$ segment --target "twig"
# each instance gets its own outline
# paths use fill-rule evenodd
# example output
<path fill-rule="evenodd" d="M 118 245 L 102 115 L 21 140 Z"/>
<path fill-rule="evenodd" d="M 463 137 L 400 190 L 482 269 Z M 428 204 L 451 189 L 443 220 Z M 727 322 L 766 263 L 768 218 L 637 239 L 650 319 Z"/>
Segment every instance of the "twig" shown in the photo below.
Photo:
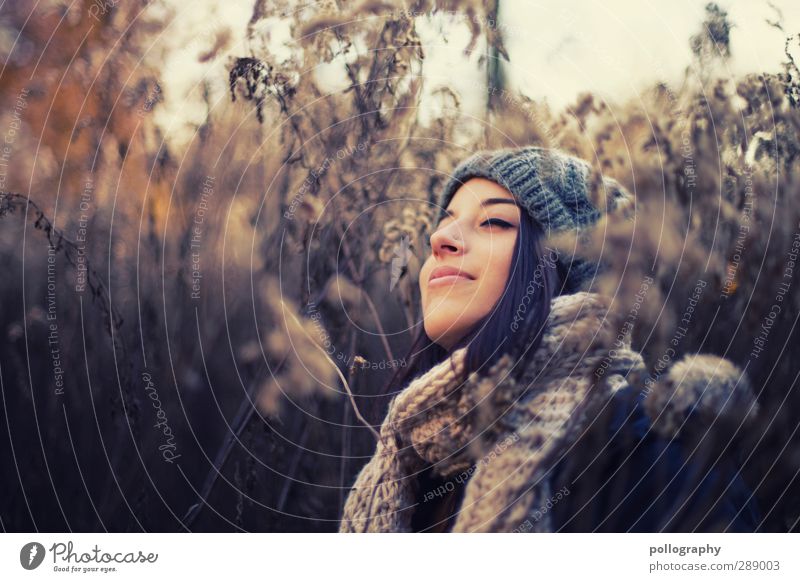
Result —
<path fill-rule="evenodd" d="M 34 210 L 36 218 L 34 224 L 35 228 L 44 231 L 52 248 L 56 251 L 64 249 L 64 256 L 73 268 L 79 269 L 77 258 L 81 251 L 76 243 L 67 238 L 62 231 L 56 228 L 36 203 L 26 196 L 12 192 L 0 191 L 0 217 L 14 213 L 16 209 L 24 210 L 27 214 L 29 207 Z M 87 282 L 92 292 L 92 296 L 100 301 L 104 309 L 108 324 L 118 329 L 123 325 L 123 319 L 112 305 L 108 291 L 103 281 L 87 259 L 82 259 L 87 271 Z"/>
<path fill-rule="evenodd" d="M 351 251 L 347 242 L 346 238 L 341 230 L 341 226 L 338 222 L 336 227 L 342 241 L 342 246 L 346 259 L 349 264 L 351 272 L 358 278 L 355 282 L 358 286 L 360 293 L 366 300 L 367 305 L 377 328 L 385 351 L 390 361 L 394 361 L 393 353 L 389 344 L 378 313 L 373 302 L 363 287 L 363 273 L 356 270 Z"/>
<path fill-rule="evenodd" d="M 371 431 L 377 440 L 380 440 L 380 435 L 368 421 L 362 415 L 356 403 L 349 384 L 347 380 L 342 373 L 340 369 L 321 346 L 317 342 L 312 340 L 311 342 L 323 355 L 326 359 L 333 367 L 339 377 L 350 400 L 357 418 Z M 299 325 L 299 322 L 296 315 L 290 311 L 289 313 L 295 320 Z"/>
<path fill-rule="evenodd" d="M 350 408 L 346 403 L 342 412 L 342 437 L 341 444 L 339 486 L 339 503 L 337 515 L 341 515 L 345 501 L 345 485 L 344 481 L 347 468 L 347 460 L 349 456 L 350 434 L 349 426 L 350 424 Z M 350 335 L 349 350 L 351 354 L 355 352 L 356 336 L 356 331 L 351 329 Z M 348 377 L 351 381 L 355 372 L 355 367 L 351 365 L 348 369 Z"/>
<path fill-rule="evenodd" d="M 276 511 L 282 511 L 292 484 L 294 481 L 294 474 L 296 473 L 299 462 L 305 450 L 305 444 L 310 431 L 301 429 L 297 452 L 290 465 L 288 474 L 276 505 Z"/>
<path fill-rule="evenodd" d="M 233 430 L 229 433 L 217 454 L 212 468 L 206 477 L 197 502 L 190 506 L 183 518 L 183 524 L 188 528 L 198 516 L 205 504 L 233 448 L 234 442 L 239 442 L 239 437 L 251 419 L 256 409 L 252 402 L 259 386 L 258 380 L 263 370 L 263 366 L 256 375 L 240 405 L 233 423 Z M 276 366 L 276 371 L 282 367 L 286 357 Z"/>

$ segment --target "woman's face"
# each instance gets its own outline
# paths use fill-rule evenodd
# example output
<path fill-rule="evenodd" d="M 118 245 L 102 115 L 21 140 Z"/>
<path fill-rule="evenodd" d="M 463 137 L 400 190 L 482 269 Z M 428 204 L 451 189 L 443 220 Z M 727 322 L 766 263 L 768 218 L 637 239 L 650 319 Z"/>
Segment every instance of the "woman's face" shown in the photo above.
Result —
<path fill-rule="evenodd" d="M 496 183 L 482 178 L 471 178 L 456 191 L 447 208 L 447 213 L 430 237 L 431 253 L 422 266 L 419 280 L 425 331 L 430 339 L 448 350 L 471 329 L 473 325 L 490 312 L 501 296 L 508 280 L 514 247 L 520 226 L 521 210 L 512 194 Z"/>

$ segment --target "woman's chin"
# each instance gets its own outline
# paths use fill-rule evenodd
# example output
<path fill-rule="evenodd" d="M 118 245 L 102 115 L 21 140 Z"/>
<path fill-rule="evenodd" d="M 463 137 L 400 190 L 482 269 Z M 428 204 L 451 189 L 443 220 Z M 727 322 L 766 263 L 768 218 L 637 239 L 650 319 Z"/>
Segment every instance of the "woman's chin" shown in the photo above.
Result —
<path fill-rule="evenodd" d="M 473 290 L 466 292 L 457 286 L 447 288 L 429 289 L 426 298 L 424 310 L 425 315 L 441 321 L 449 321 L 448 325 L 462 318 L 471 311 L 474 311 L 478 300 Z"/>
<path fill-rule="evenodd" d="M 452 324 L 439 326 L 433 325 L 426 327 L 426 332 L 431 341 L 448 350 L 462 337 L 463 333 L 461 332 L 454 332 Z M 453 322 L 451 318 L 448 322 Z"/>

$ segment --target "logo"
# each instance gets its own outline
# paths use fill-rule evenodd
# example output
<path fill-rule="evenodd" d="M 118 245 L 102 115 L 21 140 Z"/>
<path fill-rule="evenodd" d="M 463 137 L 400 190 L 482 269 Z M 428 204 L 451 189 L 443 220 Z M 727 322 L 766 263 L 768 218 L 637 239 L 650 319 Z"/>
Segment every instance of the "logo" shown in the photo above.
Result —
<path fill-rule="evenodd" d="M 27 570 L 32 570 L 41 565 L 45 557 L 45 549 L 42 544 L 35 542 L 29 542 L 23 546 L 20 552 L 20 562 L 23 568 Z"/>

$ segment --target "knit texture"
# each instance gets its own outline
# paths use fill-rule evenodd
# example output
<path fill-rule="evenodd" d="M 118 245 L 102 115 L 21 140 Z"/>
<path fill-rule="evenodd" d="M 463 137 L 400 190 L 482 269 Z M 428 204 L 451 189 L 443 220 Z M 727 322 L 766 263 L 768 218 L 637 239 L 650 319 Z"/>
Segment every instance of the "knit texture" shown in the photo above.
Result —
<path fill-rule="evenodd" d="M 582 292 L 555 297 L 540 347 L 529 357 L 517 361 L 526 368 L 518 384 L 509 373 L 515 365 L 507 354 L 501 358 L 484 378 L 471 373 L 467 381 L 458 386 L 457 379 L 463 369 L 466 347 L 453 352 L 450 357 L 415 379 L 391 401 L 374 455 L 359 473 L 347 499 L 340 526 L 340 532 L 409 532 L 418 493 L 431 494 L 419 491 L 418 474 L 430 464 L 438 475 L 449 479 L 469 478 L 453 532 L 510 532 L 528 520 L 534 525 L 529 531 L 551 531 L 550 513 L 541 511 L 551 496 L 548 472 L 592 420 L 592 406 L 609 398 L 612 385 L 618 390 L 625 379 L 638 382 L 645 369 L 642 357 L 627 345 L 615 345 L 616 328 L 608 314 L 608 299 L 598 294 Z M 597 367 L 609 363 L 605 375 L 595 374 Z"/>
<path fill-rule="evenodd" d="M 653 430 L 668 438 L 674 438 L 680 434 L 700 443 L 716 425 L 729 424 L 742 433 L 741 427 L 750 425 L 758 415 L 759 407 L 747 376 L 741 369 L 728 360 L 711 354 L 692 354 L 683 357 L 672 365 L 667 373 L 658 382 L 655 389 L 644 402 L 644 408 L 652 422 Z"/>
<path fill-rule="evenodd" d="M 478 152 L 459 164 L 445 185 L 437 202 L 440 209 L 439 221 L 444 216 L 446 208 L 458 188 L 471 178 L 479 177 L 493 181 L 509 191 L 543 229 L 547 236 L 563 231 L 573 231 L 578 235 L 588 226 L 596 222 L 602 213 L 625 209 L 628 214 L 633 210 L 633 197 L 616 180 L 603 176 L 599 194 L 606 199 L 599 210 L 590 199 L 591 167 L 588 162 L 558 150 L 531 146 L 522 148 Z M 567 275 L 564 294 L 588 289 L 588 284 L 596 275 L 602 266 L 573 255 L 559 258 Z"/>

